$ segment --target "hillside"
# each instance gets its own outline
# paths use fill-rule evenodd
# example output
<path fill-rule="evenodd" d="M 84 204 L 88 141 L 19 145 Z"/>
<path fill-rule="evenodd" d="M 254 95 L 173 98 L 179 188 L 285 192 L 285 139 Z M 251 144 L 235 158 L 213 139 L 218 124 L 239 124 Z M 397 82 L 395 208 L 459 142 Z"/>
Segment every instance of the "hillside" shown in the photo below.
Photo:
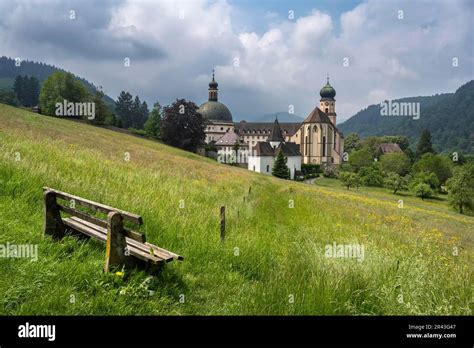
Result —
<path fill-rule="evenodd" d="M 269 315 L 298 315 L 449 314 L 472 315 L 472 269 L 474 218 L 457 214 L 440 201 L 426 201 L 379 192 L 348 191 L 341 187 L 311 185 L 281 180 L 226 165 L 158 143 L 105 129 L 63 119 L 43 116 L 0 104 L 0 243 L 38 243 L 39 254 L 37 262 L 27 259 L 0 258 L 0 294 L 0 315 L 35 315 L 58 314 L 81 315 L 232 315 L 252 314 Z M 105 248 L 103 244 L 68 237 L 59 242 L 43 237 L 42 186 L 51 187 L 142 215 L 144 223 L 141 230 L 150 242 L 185 256 L 184 262 L 172 262 L 155 278 L 143 272 L 126 272 L 124 277 L 102 273 Z M 325 257 L 325 246 L 334 244 L 363 244 L 366 256 L 361 260 Z M 225 243 L 221 244 L 219 238 L 219 208 L 223 204 L 227 209 L 227 230 Z M 397 207 L 399 198 L 406 200 L 403 210 Z M 452 255 L 454 246 L 460 250 L 457 256 Z M 125 161 L 125 153 L 129 153 L 130 161 Z"/>
<path fill-rule="evenodd" d="M 353 116 L 337 127 L 346 135 L 356 131 L 361 137 L 388 135 L 405 135 L 409 137 L 411 145 L 415 145 L 422 130 L 427 129 L 431 132 L 433 144 L 437 151 L 447 153 L 455 151 L 474 154 L 474 81 L 471 81 L 460 87 L 455 93 L 442 94 L 426 97 L 416 97 L 399 99 L 395 101 L 404 102 L 420 102 L 420 117 L 417 121 L 410 117 L 381 117 L 380 112 L 380 105 L 372 105 Z"/>
<path fill-rule="evenodd" d="M 0 59 L 0 89 L 12 89 L 15 77 L 18 75 L 23 75 L 34 76 L 39 80 L 41 85 L 46 79 L 50 75 L 56 71 L 66 71 L 64 70 L 48 64 L 31 61 L 22 61 L 20 67 L 15 67 L 15 60 L 7 57 L 2 56 Z M 95 85 L 81 77 L 76 77 L 76 79 L 83 83 L 86 88 L 92 93 L 98 88 Z M 104 95 L 103 99 L 107 106 L 113 111 L 115 107 L 115 101 L 107 95 Z"/>

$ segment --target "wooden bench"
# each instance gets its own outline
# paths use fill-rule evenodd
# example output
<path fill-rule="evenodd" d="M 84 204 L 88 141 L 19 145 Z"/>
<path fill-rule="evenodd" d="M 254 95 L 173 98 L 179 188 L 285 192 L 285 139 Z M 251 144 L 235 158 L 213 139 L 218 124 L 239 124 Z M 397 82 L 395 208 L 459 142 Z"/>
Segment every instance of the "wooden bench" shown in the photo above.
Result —
<path fill-rule="evenodd" d="M 44 233 L 60 240 L 65 235 L 67 230 L 99 240 L 106 243 L 106 253 L 104 271 L 108 272 L 112 266 L 130 265 L 138 263 L 144 263 L 149 266 L 160 266 L 173 260 L 183 260 L 183 257 L 152 244 L 147 243 L 144 235 L 124 226 L 124 221 L 137 225 L 143 225 L 141 216 L 121 210 L 47 187 L 44 187 Z M 86 212 L 76 209 L 76 204 L 93 211 L 107 214 L 107 221 Z M 63 205 L 58 203 L 57 199 L 66 200 L 69 204 Z M 71 216 L 67 218 L 61 218 L 61 211 Z"/>

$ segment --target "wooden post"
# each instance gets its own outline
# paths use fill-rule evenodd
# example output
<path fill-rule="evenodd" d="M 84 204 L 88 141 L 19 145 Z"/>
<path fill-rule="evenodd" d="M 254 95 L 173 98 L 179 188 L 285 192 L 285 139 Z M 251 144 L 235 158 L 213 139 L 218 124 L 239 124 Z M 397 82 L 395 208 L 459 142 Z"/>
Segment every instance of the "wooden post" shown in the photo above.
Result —
<path fill-rule="evenodd" d="M 56 239 L 60 239 L 64 237 L 65 233 L 65 227 L 61 218 L 56 199 L 56 196 L 54 192 L 48 190 L 44 192 L 44 234 L 49 235 Z"/>
<path fill-rule="evenodd" d="M 220 226 L 220 232 L 221 242 L 224 242 L 225 236 L 225 206 L 221 206 L 220 211 L 220 217 L 221 221 Z"/>
<path fill-rule="evenodd" d="M 104 269 L 105 272 L 109 272 L 111 266 L 124 265 L 126 260 L 125 250 L 127 246 L 125 236 L 123 233 L 123 216 L 119 212 L 113 211 L 108 213 L 107 219 L 108 223 L 107 232 L 106 249 L 106 253 Z"/>

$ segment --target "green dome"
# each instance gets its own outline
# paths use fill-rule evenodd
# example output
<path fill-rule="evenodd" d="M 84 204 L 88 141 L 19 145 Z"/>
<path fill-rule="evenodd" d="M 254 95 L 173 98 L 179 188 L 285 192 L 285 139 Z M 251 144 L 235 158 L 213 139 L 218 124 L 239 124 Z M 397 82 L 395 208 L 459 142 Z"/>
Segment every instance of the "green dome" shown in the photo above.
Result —
<path fill-rule="evenodd" d="M 212 120 L 229 122 L 233 122 L 232 115 L 229 109 L 223 104 L 217 101 L 209 101 L 204 103 L 199 107 L 198 112 L 205 118 Z"/>
<path fill-rule="evenodd" d="M 329 80 L 326 85 L 320 90 L 320 96 L 323 98 L 328 98 L 332 99 L 335 97 L 336 93 L 336 92 L 333 87 L 329 84 Z"/>

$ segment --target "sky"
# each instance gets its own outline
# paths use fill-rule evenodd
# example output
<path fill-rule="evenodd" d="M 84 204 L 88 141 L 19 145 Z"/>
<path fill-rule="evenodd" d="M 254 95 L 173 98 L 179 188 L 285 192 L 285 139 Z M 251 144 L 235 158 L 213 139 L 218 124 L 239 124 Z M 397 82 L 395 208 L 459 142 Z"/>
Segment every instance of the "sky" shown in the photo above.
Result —
<path fill-rule="evenodd" d="M 236 120 L 294 109 L 295 114 L 304 117 L 319 103 L 319 90 L 325 85 L 327 74 L 336 92 L 336 109 L 339 123 L 370 105 L 388 99 L 451 92 L 474 77 L 474 0 L 418 0 L 316 1 L 288 0 L 166 1 L 72 0 L 66 1 L 32 0 L 22 1 L 0 0 L 0 55 L 52 64 L 89 80 L 115 99 L 122 89 L 138 95 L 150 105 L 157 101 L 166 106 L 178 98 L 184 98 L 200 104 L 206 101 L 208 84 L 214 68 L 219 87 L 219 100 L 228 106 Z M 130 66 L 124 63 L 128 57 Z"/>

